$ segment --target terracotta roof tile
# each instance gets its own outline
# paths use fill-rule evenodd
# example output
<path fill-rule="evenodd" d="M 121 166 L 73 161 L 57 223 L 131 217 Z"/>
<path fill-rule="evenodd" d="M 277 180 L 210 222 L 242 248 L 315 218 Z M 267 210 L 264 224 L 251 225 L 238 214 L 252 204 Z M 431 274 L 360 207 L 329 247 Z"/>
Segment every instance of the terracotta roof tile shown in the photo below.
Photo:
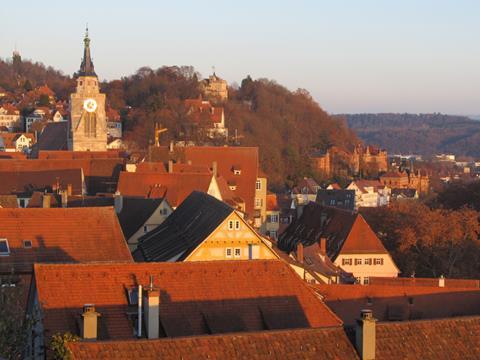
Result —
<path fill-rule="evenodd" d="M 68 347 L 74 360 L 91 359 L 116 359 L 120 356 L 126 359 L 198 359 L 202 358 L 215 359 L 321 359 L 329 360 L 340 359 L 358 360 L 358 356 L 341 327 L 334 327 L 330 328 L 286 330 L 263 332 L 202 336 L 172 339 L 119 341 L 101 342 L 83 342 L 69 343 Z"/>
<path fill-rule="evenodd" d="M 171 173 L 143 173 L 121 172 L 117 189 L 122 195 L 129 196 L 137 196 L 146 198 L 163 197 L 165 196 L 172 207 L 178 207 L 192 191 L 208 192 L 209 186 L 212 180 L 212 174 Z M 161 188 L 163 191 L 155 191 Z"/>
<path fill-rule="evenodd" d="M 327 254 L 333 260 L 341 253 L 377 253 L 388 254 L 388 253 L 381 242 L 360 214 L 345 210 L 326 206 L 310 202 L 304 209 L 302 215 L 293 221 L 285 231 L 280 236 L 278 243 L 279 248 L 288 253 L 295 250 L 298 243 L 302 242 L 304 246 L 309 246 L 317 242 L 322 238 L 327 239 Z"/>
<path fill-rule="evenodd" d="M 10 249 L 10 255 L 0 257 L 0 268 L 2 272 L 13 270 L 23 272 L 30 272 L 34 262 L 75 262 L 98 261 L 133 261 L 115 213 L 112 207 L 101 207 L 103 208 L 31 209 L 0 209 L 0 238 L 7 238 Z M 24 240 L 31 241 L 31 247 L 24 247 Z"/>
<path fill-rule="evenodd" d="M 165 165 L 161 162 L 142 162 L 138 164 L 137 165 L 135 173 L 166 173 Z"/>
<path fill-rule="evenodd" d="M 233 191 L 235 195 L 245 200 L 246 213 L 253 216 L 255 192 L 255 186 L 259 165 L 258 147 L 189 147 L 185 148 L 185 161 L 190 161 L 194 165 L 201 165 L 211 167 L 213 162 L 216 161 L 218 168 L 218 175 L 222 176 L 228 183 L 235 182 L 238 187 Z M 233 170 L 235 166 L 241 168 L 241 174 L 236 175 Z"/>
<path fill-rule="evenodd" d="M 129 307 L 125 290 L 140 285 L 149 285 L 151 275 L 161 292 L 160 312 L 161 320 L 174 320 L 173 325 L 189 320 L 190 335 L 199 335 L 208 333 L 205 327 L 205 314 L 235 314 L 243 323 L 244 329 L 249 332 L 265 330 L 265 315 L 268 319 L 281 321 L 276 326 L 283 328 L 337 326 L 342 323 L 322 302 L 316 295 L 295 273 L 288 265 L 281 261 L 249 260 L 251 261 L 223 261 L 168 263 L 110 263 L 54 265 L 48 264 L 35 264 L 35 276 L 39 301 L 42 307 L 47 338 L 54 333 L 70 331 L 77 334 L 75 320 L 85 303 L 95 304 L 95 308 L 101 315 L 99 327 L 107 330 L 99 333 L 99 340 L 110 339 L 132 339 L 134 335 L 131 320 L 125 315 Z"/>
<path fill-rule="evenodd" d="M 354 325 L 362 309 L 371 309 L 375 317 L 381 321 L 418 319 L 417 318 L 427 319 L 451 317 L 461 315 L 480 315 L 480 289 L 466 288 L 451 288 L 427 286 L 411 286 L 355 285 L 313 285 L 323 297 L 326 304 L 348 325 Z"/>
<path fill-rule="evenodd" d="M 99 192 L 114 192 L 120 171 L 124 168 L 125 160 L 120 158 L 101 158 L 97 159 L 81 158 L 73 159 L 40 159 L 18 160 L 0 159 L 0 171 L 29 171 L 52 170 L 77 169 L 81 168 L 85 177 L 88 192 L 93 195 Z"/>

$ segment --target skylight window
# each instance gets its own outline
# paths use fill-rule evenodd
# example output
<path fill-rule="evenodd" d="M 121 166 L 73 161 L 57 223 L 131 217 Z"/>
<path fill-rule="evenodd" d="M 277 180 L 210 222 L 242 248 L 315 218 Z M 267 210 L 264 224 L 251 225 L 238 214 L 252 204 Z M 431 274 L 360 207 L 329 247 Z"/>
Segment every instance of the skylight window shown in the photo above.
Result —
<path fill-rule="evenodd" d="M 0 239 L 0 256 L 8 256 L 10 253 L 9 245 L 8 244 L 8 240 L 6 239 Z"/>

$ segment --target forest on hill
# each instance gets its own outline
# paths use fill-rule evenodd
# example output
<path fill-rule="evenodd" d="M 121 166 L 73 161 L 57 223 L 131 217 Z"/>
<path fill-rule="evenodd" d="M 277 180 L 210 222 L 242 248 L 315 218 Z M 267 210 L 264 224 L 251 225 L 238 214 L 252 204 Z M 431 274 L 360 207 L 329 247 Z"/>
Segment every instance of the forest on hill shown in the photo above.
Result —
<path fill-rule="evenodd" d="M 238 88 L 229 88 L 229 100 L 218 106 L 224 106 L 226 126 L 233 136 L 226 142 L 230 145 L 259 146 L 261 167 L 268 176 L 273 189 L 280 189 L 286 185 L 291 186 L 301 177 L 316 175 L 310 165 L 309 154 L 315 151 L 323 150 L 332 145 L 352 149 L 358 140 L 354 132 L 349 129 L 344 120 L 330 116 L 315 102 L 307 91 L 302 89 L 291 91 L 271 80 L 263 79 L 253 79 L 247 76 Z M 165 144 L 172 140 L 193 140 L 200 144 L 213 141 L 199 136 L 198 126 L 189 121 L 183 101 L 190 98 L 198 98 L 201 94 L 199 73 L 192 67 L 163 67 L 156 69 L 142 67 L 135 74 L 101 84 L 101 91 L 107 93 L 107 105 L 120 112 L 124 129 L 124 138 L 141 149 L 145 149 L 153 142 L 155 122 L 169 129 L 162 135 L 161 142 Z M 10 92 L 19 93 L 33 87 L 46 84 L 54 90 L 60 100 L 67 100 L 69 93 L 73 90 L 75 83 L 73 78 L 42 64 L 28 61 L 0 61 L 0 86 Z M 224 143 L 214 141 L 218 146 Z"/>
<path fill-rule="evenodd" d="M 457 155 L 480 157 L 480 149 L 477 145 L 480 141 L 480 122 L 463 116 L 445 115 L 437 113 L 431 114 L 403 114 L 385 113 L 383 114 L 358 114 L 338 115 L 338 117 L 345 118 L 348 124 L 364 142 L 376 144 L 386 149 L 391 153 L 413 153 L 427 156 L 442 153 L 453 153 Z"/>

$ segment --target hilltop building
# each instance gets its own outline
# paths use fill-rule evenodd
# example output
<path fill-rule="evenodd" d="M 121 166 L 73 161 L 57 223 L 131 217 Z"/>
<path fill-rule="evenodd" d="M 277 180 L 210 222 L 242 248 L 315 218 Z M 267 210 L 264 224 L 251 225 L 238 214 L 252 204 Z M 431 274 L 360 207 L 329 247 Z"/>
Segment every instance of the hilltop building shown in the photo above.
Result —
<path fill-rule="evenodd" d="M 388 157 L 386 151 L 373 146 L 369 146 L 357 145 L 352 152 L 335 146 L 330 147 L 324 152 L 317 152 L 312 155 L 313 166 L 319 173 L 328 178 L 338 175 L 342 176 L 353 175 L 373 176 L 388 171 Z"/>
<path fill-rule="evenodd" d="M 217 76 L 214 72 L 208 79 L 204 79 L 201 84 L 202 89 L 206 97 L 212 100 L 218 100 L 223 101 L 228 99 L 228 85 L 226 81 Z"/>
<path fill-rule="evenodd" d="M 105 107 L 106 95 L 100 92 L 98 78 L 95 72 L 93 63 L 90 54 L 90 41 L 87 30 L 84 40 L 84 54 L 80 69 L 78 73 L 76 93 L 71 94 L 70 98 L 72 143 L 70 148 L 74 151 L 105 151 L 107 148 L 107 127 Z"/>

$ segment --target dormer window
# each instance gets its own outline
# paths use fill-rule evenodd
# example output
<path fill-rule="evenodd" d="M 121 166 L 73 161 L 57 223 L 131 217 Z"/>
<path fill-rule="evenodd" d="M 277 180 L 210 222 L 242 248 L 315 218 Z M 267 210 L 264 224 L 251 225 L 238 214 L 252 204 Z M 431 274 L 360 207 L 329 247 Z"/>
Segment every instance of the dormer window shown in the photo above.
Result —
<path fill-rule="evenodd" d="M 237 188 L 237 186 L 235 182 L 228 182 L 229 189 L 233 191 L 235 191 Z"/>
<path fill-rule="evenodd" d="M 236 175 L 241 175 L 241 168 L 238 166 L 234 166 L 233 165 L 232 170 L 235 176 Z"/>
<path fill-rule="evenodd" d="M 7 256 L 10 254 L 10 250 L 9 246 L 8 241 L 7 239 L 0 239 L 0 256 Z"/>
<path fill-rule="evenodd" d="M 32 247 L 32 241 L 30 240 L 23 240 L 23 247 L 27 249 Z"/>

